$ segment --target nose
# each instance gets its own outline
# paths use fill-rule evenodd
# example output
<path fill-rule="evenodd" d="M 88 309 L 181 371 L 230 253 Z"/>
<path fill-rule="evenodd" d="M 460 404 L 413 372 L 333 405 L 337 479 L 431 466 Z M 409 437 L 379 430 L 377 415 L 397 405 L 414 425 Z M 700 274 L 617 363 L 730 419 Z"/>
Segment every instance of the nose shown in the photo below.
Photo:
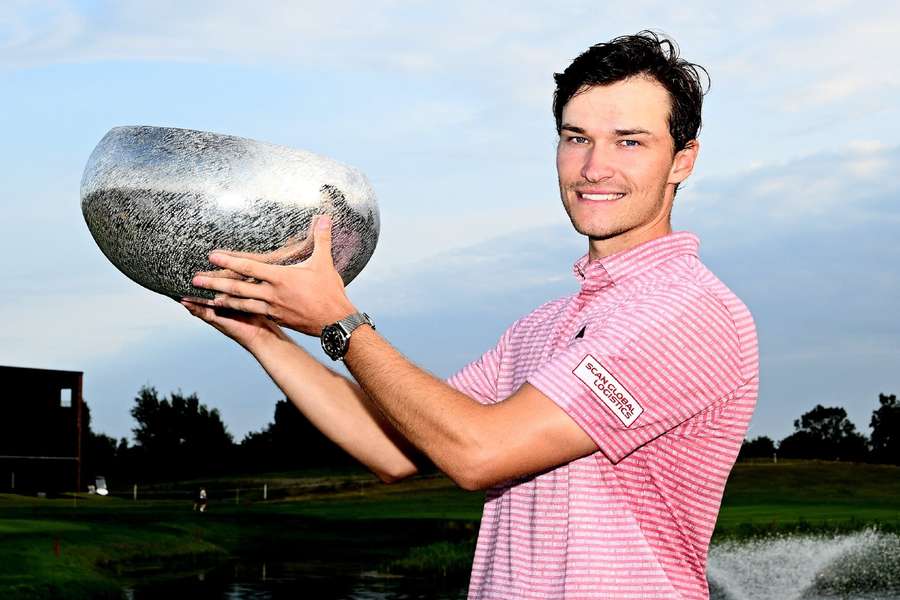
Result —
<path fill-rule="evenodd" d="M 586 154 L 584 163 L 581 172 L 582 177 L 589 182 L 594 183 L 611 178 L 614 170 L 610 158 L 598 144 L 592 147 L 589 153 Z"/>

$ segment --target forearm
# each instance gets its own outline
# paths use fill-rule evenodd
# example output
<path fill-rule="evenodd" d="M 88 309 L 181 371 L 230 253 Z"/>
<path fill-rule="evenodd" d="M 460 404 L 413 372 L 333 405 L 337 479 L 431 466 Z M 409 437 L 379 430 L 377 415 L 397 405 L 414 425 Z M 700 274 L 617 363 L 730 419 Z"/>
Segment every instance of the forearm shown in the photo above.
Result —
<path fill-rule="evenodd" d="M 462 487 L 470 487 L 469 479 L 480 467 L 480 463 L 488 458 L 484 432 L 490 430 L 485 425 L 486 408 L 411 363 L 371 328 L 363 326 L 355 330 L 345 361 L 350 371 L 368 395 L 400 433 Z"/>
<path fill-rule="evenodd" d="M 463 488 L 478 489 L 556 466 L 597 451 L 597 443 L 549 397 L 527 383 L 501 401 L 484 406 L 411 364 L 366 324 L 355 329 L 344 361 L 362 389 L 322 367 L 275 327 L 273 343 L 246 342 L 265 369 L 288 397 L 321 431 L 386 480 L 414 472 L 417 448 Z M 226 319 L 210 308 L 188 303 L 189 309 L 235 339 L 246 339 L 255 329 L 274 329 L 265 325 L 271 320 L 311 336 L 317 336 L 329 325 L 357 311 L 345 294 L 343 282 L 332 261 L 330 220 L 323 216 L 316 222 L 313 255 L 300 265 L 286 267 L 219 253 L 210 254 L 210 263 L 246 278 L 196 276 L 193 285 L 218 292 L 214 306 L 253 315 L 243 319 Z"/>
<path fill-rule="evenodd" d="M 286 336 L 271 338 L 252 348 L 252 353 L 276 384 L 315 427 L 385 481 L 391 481 L 411 475 L 418 470 L 413 459 L 417 453 L 397 432 L 359 386 L 322 365 Z"/>

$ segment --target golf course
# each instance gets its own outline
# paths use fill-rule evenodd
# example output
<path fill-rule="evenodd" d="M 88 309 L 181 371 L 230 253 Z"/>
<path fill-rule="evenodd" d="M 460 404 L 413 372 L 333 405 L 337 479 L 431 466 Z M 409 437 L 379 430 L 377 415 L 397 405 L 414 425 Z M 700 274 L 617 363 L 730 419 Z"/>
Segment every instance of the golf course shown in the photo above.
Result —
<path fill-rule="evenodd" d="M 110 497 L 83 494 L 46 498 L 0 494 L 0 598 L 121 598 L 128 590 L 152 580 L 160 582 L 229 565 L 232 573 L 246 565 L 289 560 L 326 589 L 335 589 L 362 576 L 397 578 L 465 588 L 484 494 L 459 490 L 448 480 L 436 474 L 385 486 L 366 473 L 350 469 L 340 472 L 295 472 L 138 486 L 112 487 Z M 730 477 L 712 544 L 783 534 L 851 532 L 874 528 L 883 532 L 900 532 L 900 467 L 838 462 L 784 461 L 738 463 Z M 201 485 L 209 491 L 208 511 L 193 511 L 193 496 Z"/>

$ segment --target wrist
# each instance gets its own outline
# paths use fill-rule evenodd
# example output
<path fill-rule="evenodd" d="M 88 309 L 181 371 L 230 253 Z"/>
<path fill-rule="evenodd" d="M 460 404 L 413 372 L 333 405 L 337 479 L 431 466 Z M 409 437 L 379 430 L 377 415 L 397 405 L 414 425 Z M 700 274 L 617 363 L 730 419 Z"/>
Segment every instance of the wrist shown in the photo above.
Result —
<path fill-rule="evenodd" d="M 354 344 L 350 344 L 344 357 L 345 364 L 349 364 L 349 362 L 354 362 L 352 357 L 357 357 L 362 349 L 371 343 L 372 339 L 379 335 L 374 325 L 364 323 L 355 330 L 353 335 L 356 339 Z"/>
<path fill-rule="evenodd" d="M 323 350 L 332 360 L 343 360 L 348 350 L 353 333 L 358 330 L 360 326 L 368 325 L 374 329 L 374 325 L 369 315 L 357 311 L 323 328 L 320 339 Z"/>
<path fill-rule="evenodd" d="M 283 329 L 273 322 L 269 322 L 271 326 L 259 332 L 250 340 L 246 344 L 242 344 L 249 353 L 258 358 L 265 353 L 271 348 L 286 343 L 293 343 L 290 337 L 285 333 Z"/>
<path fill-rule="evenodd" d="M 359 312 L 352 303 L 348 301 L 340 304 L 333 310 L 329 311 L 329 315 L 326 320 L 322 325 L 321 330 L 328 326 L 338 322 L 358 312 Z"/>

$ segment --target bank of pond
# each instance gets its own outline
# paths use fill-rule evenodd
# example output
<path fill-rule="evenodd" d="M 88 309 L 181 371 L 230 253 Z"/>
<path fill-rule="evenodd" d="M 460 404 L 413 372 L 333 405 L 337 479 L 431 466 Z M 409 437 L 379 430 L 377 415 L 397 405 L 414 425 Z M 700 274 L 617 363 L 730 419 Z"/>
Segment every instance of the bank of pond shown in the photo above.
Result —
<path fill-rule="evenodd" d="M 143 485 L 136 501 L 130 484 L 105 497 L 81 495 L 52 498 L 0 495 L 0 598 L 156 598 L 183 590 L 197 597 L 246 598 L 306 597 L 323 598 L 464 598 L 483 495 L 459 490 L 437 474 L 385 487 L 364 473 L 297 473 Z M 900 598 L 900 467 L 801 461 L 785 463 L 738 463 L 729 481 L 710 553 L 709 577 L 712 598 L 876 598 Z M 194 511 L 193 498 L 200 485 L 210 492 L 207 512 Z"/>

